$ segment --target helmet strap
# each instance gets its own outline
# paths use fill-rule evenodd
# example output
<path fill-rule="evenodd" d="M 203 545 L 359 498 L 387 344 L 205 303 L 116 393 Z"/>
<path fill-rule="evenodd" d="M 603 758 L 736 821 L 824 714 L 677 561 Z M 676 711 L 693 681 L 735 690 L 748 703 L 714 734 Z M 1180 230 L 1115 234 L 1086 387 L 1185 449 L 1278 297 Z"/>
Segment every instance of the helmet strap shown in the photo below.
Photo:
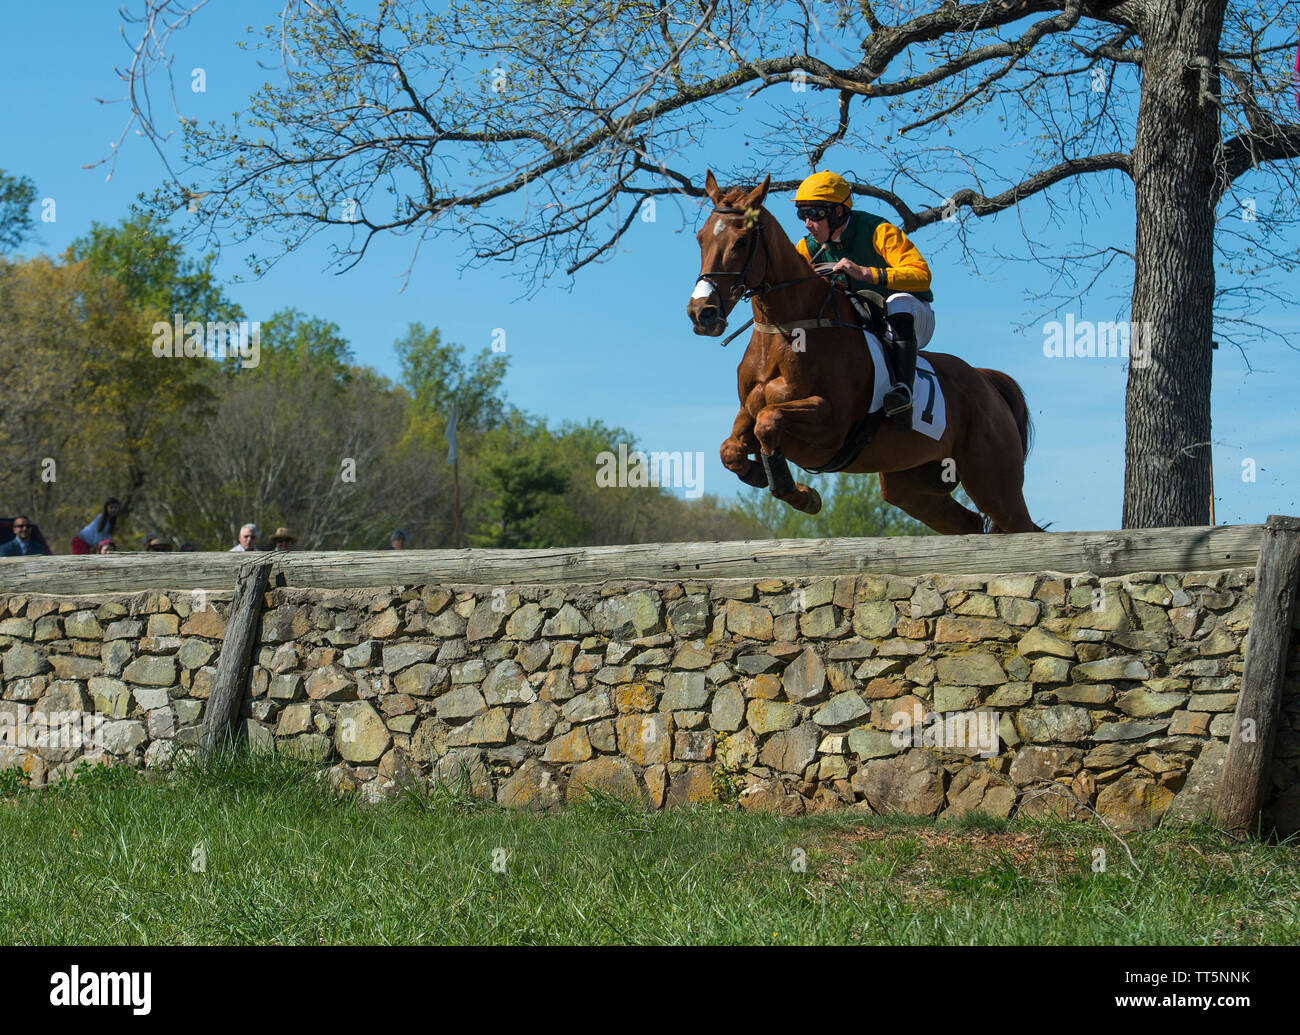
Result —
<path fill-rule="evenodd" d="M 846 206 L 842 204 L 837 204 L 835 213 L 828 215 L 828 227 L 832 238 L 836 232 L 847 224 L 849 217 L 850 209 Z"/>

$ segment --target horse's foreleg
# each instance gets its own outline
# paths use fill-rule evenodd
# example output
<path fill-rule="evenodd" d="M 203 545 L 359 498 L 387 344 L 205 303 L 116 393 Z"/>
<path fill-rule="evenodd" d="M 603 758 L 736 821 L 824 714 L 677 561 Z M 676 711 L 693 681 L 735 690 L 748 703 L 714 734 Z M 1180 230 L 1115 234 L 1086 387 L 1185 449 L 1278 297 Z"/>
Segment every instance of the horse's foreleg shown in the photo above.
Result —
<path fill-rule="evenodd" d="M 768 479 L 764 466 L 750 458 L 761 450 L 754 432 L 754 419 L 745 409 L 741 409 L 736 417 L 731 434 L 720 446 L 720 455 L 723 466 L 732 471 L 746 484 L 759 488 L 768 487 Z"/>
<path fill-rule="evenodd" d="M 809 486 L 794 482 L 781 446 L 790 438 L 802 439 L 812 436 L 800 433 L 824 427 L 827 422 L 829 408 L 825 400 L 819 396 L 768 405 L 755 418 L 755 435 L 761 447 L 761 458 L 766 469 L 773 495 L 795 508 L 811 515 L 819 512 L 822 505 L 819 494 Z"/>
<path fill-rule="evenodd" d="M 795 482 L 783 452 L 779 447 L 773 454 L 759 453 L 773 495 L 794 507 L 811 515 L 819 512 L 822 504 L 819 494 L 813 488 Z"/>

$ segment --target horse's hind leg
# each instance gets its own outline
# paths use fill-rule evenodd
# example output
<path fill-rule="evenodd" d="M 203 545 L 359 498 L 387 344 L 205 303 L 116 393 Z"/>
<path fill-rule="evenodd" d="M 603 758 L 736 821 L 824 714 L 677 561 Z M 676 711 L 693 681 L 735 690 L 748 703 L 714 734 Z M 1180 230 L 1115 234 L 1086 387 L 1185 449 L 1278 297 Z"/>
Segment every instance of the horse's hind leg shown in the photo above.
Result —
<path fill-rule="evenodd" d="M 990 531 L 1010 533 L 1044 531 L 1031 518 L 1023 496 L 1023 463 L 1017 438 L 1014 448 L 1010 447 L 995 459 L 977 458 L 958 458 L 958 467 L 962 485 L 973 502 L 993 522 Z"/>
<path fill-rule="evenodd" d="M 936 461 L 906 470 L 879 475 L 882 498 L 941 534 L 977 534 L 983 530 L 983 519 L 950 496 L 956 483 L 943 480 L 944 466 Z"/>

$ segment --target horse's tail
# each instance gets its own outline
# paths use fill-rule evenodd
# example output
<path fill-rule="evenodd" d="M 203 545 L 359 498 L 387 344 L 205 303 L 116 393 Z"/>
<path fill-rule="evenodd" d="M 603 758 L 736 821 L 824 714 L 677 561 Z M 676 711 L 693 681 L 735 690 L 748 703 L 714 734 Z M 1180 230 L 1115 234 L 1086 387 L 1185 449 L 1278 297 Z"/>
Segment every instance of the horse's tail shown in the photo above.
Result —
<path fill-rule="evenodd" d="M 1007 374 L 999 370 L 979 368 L 979 372 L 988 380 L 1007 404 L 1014 417 L 1022 445 L 1022 454 L 1027 457 L 1031 447 L 1032 433 L 1032 422 L 1023 391 L 1017 382 Z"/>

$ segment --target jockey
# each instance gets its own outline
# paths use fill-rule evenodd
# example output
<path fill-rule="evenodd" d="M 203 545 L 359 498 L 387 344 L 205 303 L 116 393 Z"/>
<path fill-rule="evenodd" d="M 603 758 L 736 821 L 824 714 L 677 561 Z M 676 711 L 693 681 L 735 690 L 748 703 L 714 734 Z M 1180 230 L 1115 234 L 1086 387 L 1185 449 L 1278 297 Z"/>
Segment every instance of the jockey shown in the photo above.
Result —
<path fill-rule="evenodd" d="M 851 211 L 852 195 L 848 183 L 836 173 L 822 170 L 803 180 L 795 195 L 796 212 L 809 233 L 797 242 L 797 250 L 821 273 L 846 273 L 854 290 L 876 290 L 884 296 L 890 333 L 885 344 L 887 367 L 891 368 L 893 383 L 884 398 L 885 413 L 897 427 L 911 427 L 912 383 L 915 375 L 917 351 L 930 343 L 934 328 L 930 269 L 915 246 L 900 229 L 875 214 Z"/>

